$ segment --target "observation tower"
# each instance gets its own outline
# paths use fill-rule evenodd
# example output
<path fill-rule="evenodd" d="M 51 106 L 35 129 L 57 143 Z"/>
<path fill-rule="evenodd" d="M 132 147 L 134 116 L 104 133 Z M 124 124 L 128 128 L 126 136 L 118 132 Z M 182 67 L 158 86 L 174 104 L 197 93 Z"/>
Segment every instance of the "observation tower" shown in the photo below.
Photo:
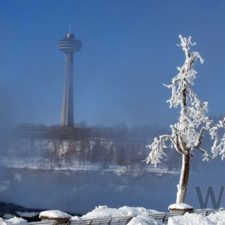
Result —
<path fill-rule="evenodd" d="M 81 47 L 81 41 L 75 39 L 74 33 L 68 32 L 65 37 L 58 42 L 57 47 L 60 50 L 65 53 L 65 57 L 64 86 L 64 90 L 63 99 L 61 121 L 62 126 L 67 127 L 74 127 L 74 120 L 73 99 L 73 59 L 74 53 L 80 51 Z"/>

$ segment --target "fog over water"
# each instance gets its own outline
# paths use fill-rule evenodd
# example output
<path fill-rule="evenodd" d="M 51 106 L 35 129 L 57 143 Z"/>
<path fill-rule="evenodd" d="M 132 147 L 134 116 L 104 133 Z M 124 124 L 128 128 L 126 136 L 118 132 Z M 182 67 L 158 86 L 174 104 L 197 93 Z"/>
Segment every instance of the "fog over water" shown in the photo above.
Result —
<path fill-rule="evenodd" d="M 178 176 L 173 176 L 169 175 L 159 176 L 146 174 L 139 176 L 118 176 L 114 174 L 94 172 L 78 173 L 69 172 L 33 171 L 21 170 L 20 172 L 11 170 L 6 172 L 2 177 L 1 173 L 1 180 L 5 179 L 10 180 L 10 184 L 7 190 L 2 190 L 2 183 L 1 186 L 1 201 L 8 201 L 32 208 L 55 208 L 76 213 L 85 213 L 92 209 L 98 205 L 107 205 L 111 207 L 117 207 L 125 205 L 136 206 L 140 206 L 148 208 L 152 208 L 161 211 L 167 211 L 167 206 L 175 201 L 176 191 L 176 185 L 178 182 Z M 187 199 L 187 203 L 191 203 L 195 208 L 201 208 L 196 190 L 197 185 L 201 188 L 203 198 L 204 200 L 208 186 L 212 186 L 216 197 L 218 200 L 220 188 L 224 186 L 224 176 L 215 176 L 221 168 L 212 170 L 207 169 L 196 172 L 191 175 Z M 223 192 L 220 208 L 225 205 L 225 197 Z M 210 199 L 206 207 L 213 207 Z M 20 174 L 20 179 L 15 179 L 15 174 Z"/>

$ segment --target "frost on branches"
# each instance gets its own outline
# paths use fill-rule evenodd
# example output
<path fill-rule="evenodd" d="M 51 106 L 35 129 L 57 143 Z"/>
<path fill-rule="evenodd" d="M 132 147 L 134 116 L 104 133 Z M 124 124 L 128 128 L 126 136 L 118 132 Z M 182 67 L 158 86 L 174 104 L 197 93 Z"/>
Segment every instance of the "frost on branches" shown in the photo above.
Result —
<path fill-rule="evenodd" d="M 162 135 L 157 138 L 155 136 L 153 143 L 147 147 L 151 150 L 147 158 L 147 163 L 151 163 L 156 166 L 166 154 L 164 152 L 168 145 L 172 143 L 172 145 L 176 151 L 182 155 L 182 165 L 180 179 L 178 186 L 176 203 L 184 203 L 186 194 L 189 175 L 190 160 L 193 155 L 193 150 L 197 150 L 203 153 L 203 160 L 207 160 L 211 158 L 215 158 L 216 156 L 221 155 L 222 159 L 225 158 L 225 135 L 221 139 L 219 130 L 225 128 L 225 119 L 218 122 L 218 124 L 214 125 L 212 120 L 208 118 L 207 114 L 208 108 L 208 103 L 200 101 L 197 95 L 192 88 L 197 73 L 194 68 L 195 61 L 200 61 L 201 65 L 204 61 L 198 52 L 189 49 L 196 44 L 191 41 L 191 37 L 186 38 L 179 35 L 180 41 L 179 47 L 181 47 L 185 55 L 185 60 L 183 66 L 176 68 L 178 69 L 178 73 L 172 80 L 171 84 L 165 86 L 171 90 L 171 98 L 167 101 L 171 108 L 179 108 L 179 115 L 178 122 L 175 124 L 170 126 L 171 130 L 171 134 L 166 134 Z M 206 132 L 208 132 L 212 140 L 211 152 L 202 147 L 202 138 Z"/>

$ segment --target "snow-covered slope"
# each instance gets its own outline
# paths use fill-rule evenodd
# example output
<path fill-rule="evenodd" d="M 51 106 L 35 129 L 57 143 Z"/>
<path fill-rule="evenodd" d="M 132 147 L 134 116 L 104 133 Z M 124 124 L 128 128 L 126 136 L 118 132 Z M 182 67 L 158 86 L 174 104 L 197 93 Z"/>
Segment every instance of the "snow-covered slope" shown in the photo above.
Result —
<path fill-rule="evenodd" d="M 126 174 L 133 175 L 140 175 L 144 173 L 151 173 L 156 175 L 160 175 L 167 174 L 175 175 L 179 174 L 179 170 L 170 170 L 166 167 L 160 167 L 156 168 L 156 167 L 143 164 L 135 165 L 132 166 L 132 168 L 127 166 L 122 166 L 115 164 L 110 164 L 105 168 L 99 163 L 89 163 L 91 162 L 82 163 L 77 160 L 75 160 L 69 165 L 62 161 L 60 165 L 56 165 L 52 164 L 52 161 L 48 160 L 43 160 L 42 158 L 38 158 L 26 159 L 27 160 L 16 158 L 10 158 L 2 157 L 0 160 L 0 164 L 7 168 L 18 169 L 42 170 L 72 171 L 76 172 L 95 171 L 103 171 L 106 173 L 113 173 L 117 175 L 122 175 Z"/>

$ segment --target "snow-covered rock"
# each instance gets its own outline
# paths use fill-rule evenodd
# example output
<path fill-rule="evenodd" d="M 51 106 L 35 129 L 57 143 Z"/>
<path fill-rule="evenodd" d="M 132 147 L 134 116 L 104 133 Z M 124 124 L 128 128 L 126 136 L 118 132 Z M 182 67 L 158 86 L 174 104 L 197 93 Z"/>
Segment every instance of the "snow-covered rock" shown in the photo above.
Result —
<path fill-rule="evenodd" d="M 70 217 L 72 216 L 67 213 L 63 212 L 59 210 L 45 210 L 47 211 L 43 211 L 39 214 L 39 218 L 44 219 L 68 219 L 72 218 Z"/>
<path fill-rule="evenodd" d="M 194 208 L 192 206 L 185 203 L 176 203 L 169 205 L 168 209 L 171 210 L 177 209 L 178 210 L 191 210 Z"/>

